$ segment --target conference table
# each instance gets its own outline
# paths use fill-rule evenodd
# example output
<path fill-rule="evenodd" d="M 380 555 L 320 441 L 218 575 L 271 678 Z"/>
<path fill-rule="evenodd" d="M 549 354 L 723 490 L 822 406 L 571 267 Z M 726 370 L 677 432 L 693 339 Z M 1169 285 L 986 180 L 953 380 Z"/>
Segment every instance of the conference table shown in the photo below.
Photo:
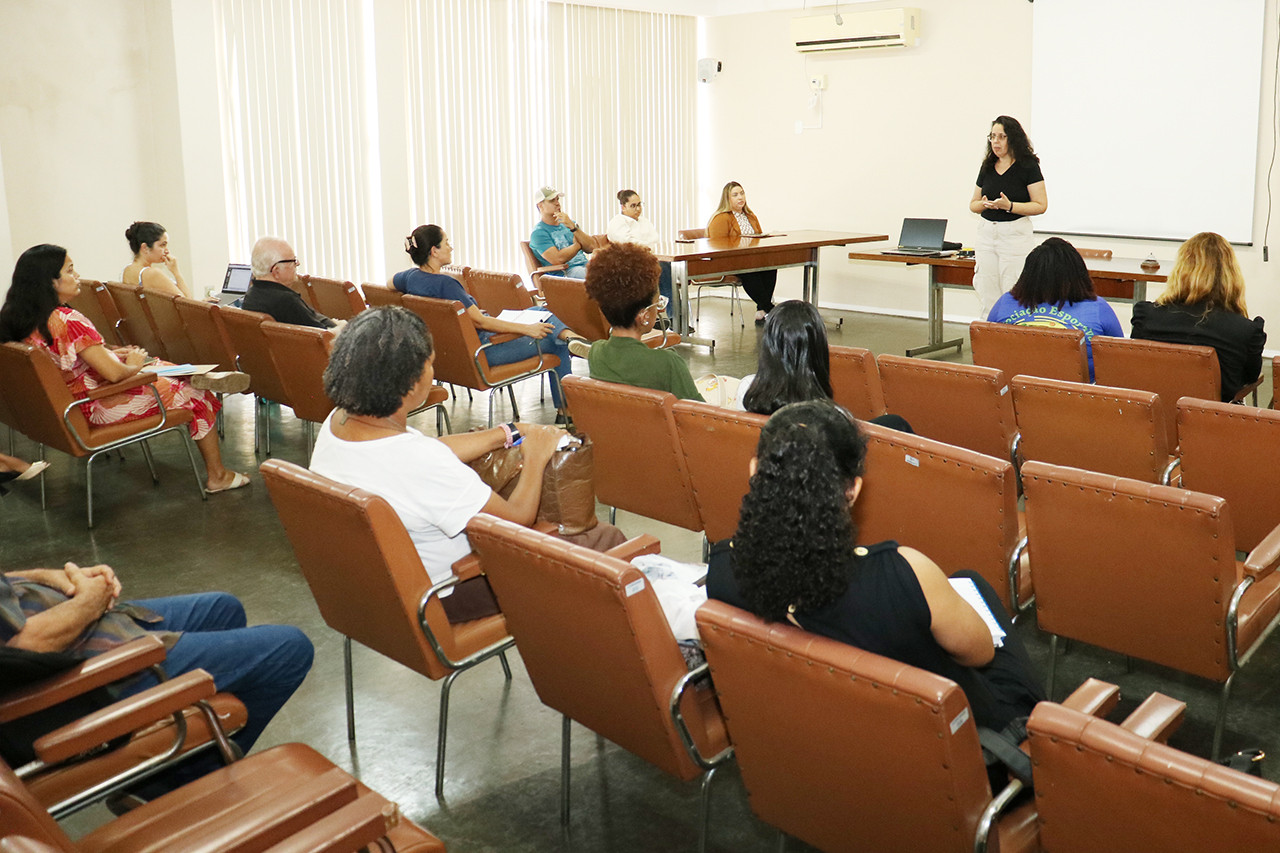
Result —
<path fill-rule="evenodd" d="M 943 291 L 947 288 L 972 290 L 975 261 L 971 258 L 949 257 L 936 258 L 889 254 L 881 252 L 849 252 L 850 260 L 889 262 L 910 265 L 927 265 L 929 272 L 927 308 L 929 338 L 926 344 L 906 350 L 906 356 L 913 357 L 955 348 L 960 353 L 965 338 L 943 340 Z M 1172 262 L 1162 261 L 1157 269 L 1143 269 L 1143 259 L 1085 256 L 1084 260 L 1098 296 L 1109 301 L 1133 303 L 1146 300 L 1146 287 L 1149 282 L 1161 283 L 1167 281 L 1167 271 Z"/>
<path fill-rule="evenodd" d="M 821 248 L 887 240 L 889 236 L 882 234 L 809 230 L 791 230 L 758 237 L 722 238 L 704 238 L 688 241 L 667 240 L 661 243 L 654 250 L 659 260 L 670 262 L 674 297 L 670 312 L 674 327 L 682 333 L 689 328 L 690 304 L 689 284 L 691 279 L 794 267 L 803 267 L 803 299 L 817 305 L 819 283 L 819 257 Z M 685 342 L 708 346 L 714 351 L 715 340 L 692 335 L 684 337 Z"/>

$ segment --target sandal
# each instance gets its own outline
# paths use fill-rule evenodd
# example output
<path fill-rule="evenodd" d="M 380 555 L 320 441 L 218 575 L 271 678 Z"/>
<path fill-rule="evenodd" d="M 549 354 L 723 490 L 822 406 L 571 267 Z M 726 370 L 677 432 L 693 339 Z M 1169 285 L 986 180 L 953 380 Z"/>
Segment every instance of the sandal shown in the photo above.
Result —
<path fill-rule="evenodd" d="M 233 472 L 233 477 L 231 482 L 227 485 L 223 487 L 217 488 L 206 489 L 207 494 L 211 494 L 229 491 L 241 488 L 250 484 L 250 479 L 244 474 L 237 472 Z"/>

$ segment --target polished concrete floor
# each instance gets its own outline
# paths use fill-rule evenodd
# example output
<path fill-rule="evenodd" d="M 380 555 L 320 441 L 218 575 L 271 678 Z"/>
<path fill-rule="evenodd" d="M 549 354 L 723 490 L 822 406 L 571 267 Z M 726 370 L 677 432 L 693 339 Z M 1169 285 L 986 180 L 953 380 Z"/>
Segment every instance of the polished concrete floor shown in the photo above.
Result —
<path fill-rule="evenodd" d="M 229 466 L 252 474 L 252 487 L 200 501 L 177 439 L 153 442 L 162 482 L 153 487 L 139 452 L 98 462 L 94 530 L 85 529 L 83 465 L 53 452 L 47 480 L 48 508 L 41 512 L 38 485 L 20 483 L 0 503 L 0 565 L 8 569 L 75 562 L 109 562 L 122 578 L 128 598 L 216 589 L 231 591 L 245 601 L 251 621 L 293 623 L 307 632 L 317 649 L 314 671 L 266 732 L 261 746 L 296 740 L 308 743 L 402 806 L 403 812 L 441 837 L 453 851 L 613 851 L 694 850 L 697 836 L 698 784 L 679 782 L 578 726 L 573 729 L 572 821 L 568 836 L 560 831 L 559 810 L 559 716 L 540 704 L 515 654 L 513 682 L 506 686 L 496 662 L 459 676 L 453 691 L 445 797 L 438 801 L 432 793 L 439 686 L 360 646 L 355 649 L 358 745 L 352 749 L 346 739 L 341 638 L 322 622 L 258 474 L 253 445 L 252 401 L 240 395 L 227 401 L 224 452 Z M 1059 661 L 1059 694 L 1091 674 L 1121 684 L 1128 709 L 1153 689 L 1188 701 L 1189 719 L 1172 744 L 1198 754 L 1208 754 L 1218 690 L 1206 682 L 1076 643 Z M 1280 756 L 1280 641 L 1270 640 L 1237 678 L 1228 714 L 1226 748 L 1261 746 Z M 707 298 L 700 327 L 719 342 L 715 350 L 682 347 L 695 376 L 708 372 L 740 376 L 754 371 L 759 332 L 748 318 L 745 329 L 729 319 L 727 299 Z M 730 765 L 713 782 L 710 849 L 722 851 L 773 851 L 777 833 L 752 817 L 737 770 Z M 830 311 L 832 343 L 870 347 L 875 352 L 900 352 L 925 338 L 924 321 Z M 620 512 L 617 523 L 630 535 L 653 531 L 676 558 L 697 559 L 701 540 L 691 533 Z M 272 455 L 305 465 L 305 426 L 286 411 L 273 410 Z M 485 396 L 451 403 L 454 430 L 467 429 L 485 418 Z M 1028 618 L 1016 628 L 1039 666 L 1047 661 L 1048 641 Z M 550 412 L 531 383 L 518 392 L 524 418 L 549 422 Z M 68 821 L 70 831 L 81 833 L 107 817 L 96 808 Z M 33 445 L 18 436 L 16 452 L 33 457 Z M 1271 760 L 1265 775 L 1280 780 L 1280 761 Z M 424 417 L 417 426 L 432 435 L 435 423 Z M 962 336 L 965 328 L 948 324 L 948 336 Z M 793 839 L 788 850 L 807 849 Z M 967 362 L 967 353 L 945 357 Z"/>

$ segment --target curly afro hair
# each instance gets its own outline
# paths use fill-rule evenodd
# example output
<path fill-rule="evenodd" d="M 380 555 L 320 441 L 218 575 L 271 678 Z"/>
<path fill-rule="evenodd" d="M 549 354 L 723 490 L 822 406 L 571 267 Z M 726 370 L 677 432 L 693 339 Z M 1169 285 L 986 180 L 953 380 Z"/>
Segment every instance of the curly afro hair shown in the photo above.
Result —
<path fill-rule="evenodd" d="M 656 300 L 661 269 L 658 261 L 650 249 L 642 245 L 629 243 L 617 243 L 594 252 L 587 268 L 586 285 L 587 294 L 598 303 L 604 315 L 611 325 L 628 329 L 634 327 L 637 314 Z"/>

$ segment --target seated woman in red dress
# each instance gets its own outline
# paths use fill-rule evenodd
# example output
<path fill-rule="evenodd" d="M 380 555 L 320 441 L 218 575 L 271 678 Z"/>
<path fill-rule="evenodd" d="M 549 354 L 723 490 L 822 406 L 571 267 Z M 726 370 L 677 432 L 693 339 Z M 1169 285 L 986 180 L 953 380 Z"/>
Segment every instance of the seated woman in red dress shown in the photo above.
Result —
<path fill-rule="evenodd" d="M 10 289 L 0 310 L 0 342 L 21 341 L 45 351 L 58 367 L 72 394 L 79 397 L 98 387 L 127 379 L 141 370 L 149 355 L 139 347 L 107 348 L 100 333 L 85 316 L 64 304 L 80 291 L 79 277 L 65 249 L 44 243 L 27 250 L 17 260 Z M 212 392 L 194 389 L 188 381 L 160 377 L 154 383 L 166 407 L 188 409 L 193 415 L 189 430 L 205 462 L 207 474 L 206 488 L 210 493 L 226 491 L 248 485 L 249 477 L 223 467 L 217 433 L 213 429 L 220 404 Z M 91 424 L 104 425 L 145 418 L 158 412 L 157 400 L 146 385 L 122 393 L 83 404 L 82 411 Z"/>

